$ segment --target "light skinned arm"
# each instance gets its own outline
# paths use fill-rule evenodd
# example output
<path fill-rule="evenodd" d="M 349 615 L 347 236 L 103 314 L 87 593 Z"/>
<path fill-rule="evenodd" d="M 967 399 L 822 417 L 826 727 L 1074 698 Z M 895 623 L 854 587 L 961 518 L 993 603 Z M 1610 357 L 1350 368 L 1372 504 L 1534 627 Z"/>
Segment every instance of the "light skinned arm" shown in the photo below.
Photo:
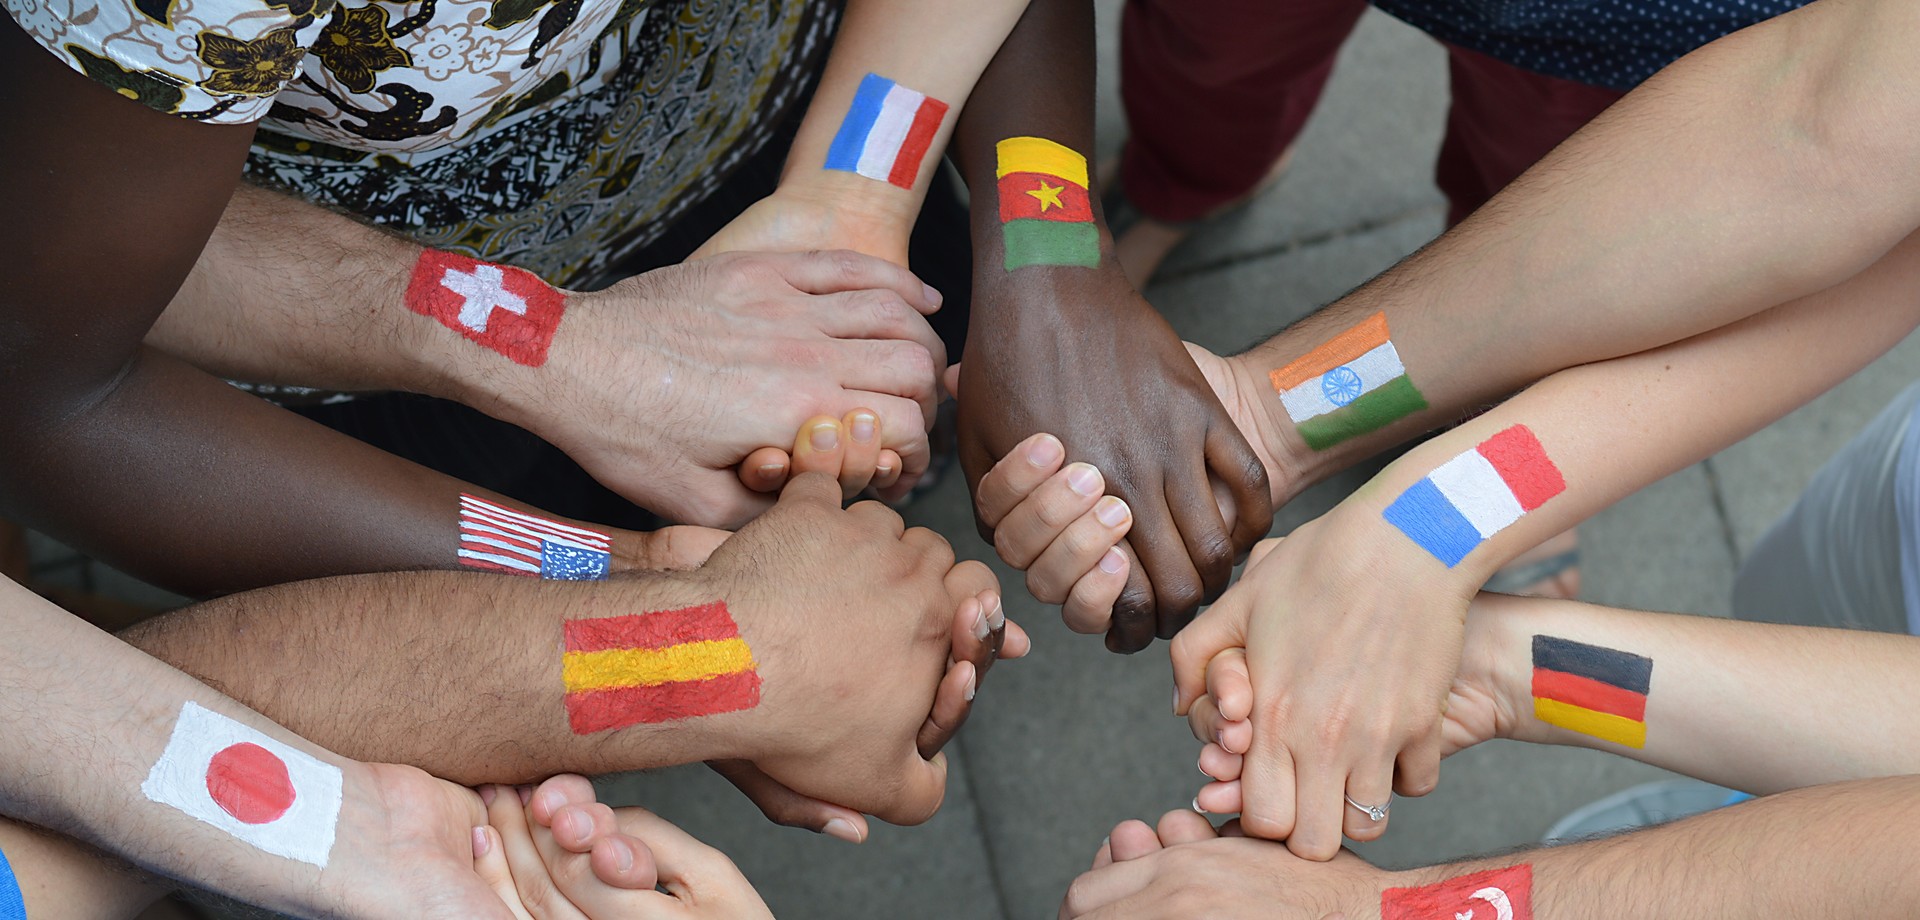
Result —
<path fill-rule="evenodd" d="M 1487 576 L 1512 557 L 1642 487 L 1714 452 L 1815 397 L 1894 345 L 1920 321 L 1911 293 L 1920 282 L 1920 234 L 1845 284 L 1673 345 L 1557 373 L 1481 416 L 1412 450 L 1322 517 L 1303 526 L 1247 572 L 1231 591 L 1176 638 L 1172 649 L 1179 713 L 1206 691 L 1207 664 L 1222 650 L 1245 647 L 1254 690 L 1254 735 L 1243 778 L 1245 826 L 1258 837 L 1285 838 L 1297 854 L 1325 859 L 1336 853 L 1341 834 L 1370 840 L 1385 829 L 1342 801 L 1382 802 L 1396 785 L 1403 794 L 1425 794 L 1437 781 L 1442 700 L 1457 668 L 1467 604 Z M 1563 490 L 1448 565 L 1383 518 L 1386 507 L 1438 466 L 1516 424 L 1528 428 L 1565 482 Z"/>
<path fill-rule="evenodd" d="M 0 819 L 0 853 L 5 859 L 21 891 L 24 906 L 33 920 L 132 920 L 173 887 L 78 842 L 6 819 Z"/>
<path fill-rule="evenodd" d="M 1920 225 L 1920 146 L 1910 128 L 1920 116 L 1920 62 L 1909 51 L 1920 35 L 1920 9 L 1911 4 L 1822 0 L 1712 42 L 1660 72 L 1553 151 L 1465 222 L 1357 291 L 1231 361 L 1234 392 L 1228 398 L 1266 459 L 1276 502 L 1396 443 L 1463 417 L 1554 371 L 1672 343 L 1839 284 L 1871 265 Z M 1322 451 L 1309 450 L 1276 398 L 1268 374 L 1377 312 L 1384 312 L 1410 379 L 1432 408 Z"/>
<path fill-rule="evenodd" d="M 1273 842 L 1243 837 L 1217 837 L 1198 815 L 1164 817 L 1158 839 L 1133 858 L 1101 863 L 1072 883 L 1060 915 L 1075 920 L 1154 920 L 1201 916 L 1223 920 L 1381 920 L 1389 889 L 1431 889 L 1419 902 L 1436 917 L 1497 914 L 1495 900 L 1474 895 L 1496 885 L 1512 906 L 1524 884 L 1534 920 L 1609 920 L 1620 917 L 1684 920 L 1744 920 L 1755 917 L 1836 916 L 1891 919 L 1907 917 L 1920 899 L 1920 881 L 1911 870 L 1909 855 L 1920 842 L 1920 776 L 1900 776 L 1799 789 L 1611 838 L 1401 871 L 1379 870 L 1347 852 L 1328 864 L 1301 860 Z M 1404 907 L 1387 915 L 1387 920 L 1430 916 Z"/>

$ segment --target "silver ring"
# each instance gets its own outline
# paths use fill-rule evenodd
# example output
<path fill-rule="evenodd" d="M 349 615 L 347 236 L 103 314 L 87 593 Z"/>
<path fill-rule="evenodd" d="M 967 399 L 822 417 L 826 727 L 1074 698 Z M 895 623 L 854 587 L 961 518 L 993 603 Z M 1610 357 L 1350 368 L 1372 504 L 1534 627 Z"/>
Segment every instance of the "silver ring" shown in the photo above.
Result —
<path fill-rule="evenodd" d="M 1348 804 L 1367 815 L 1371 821 L 1378 822 L 1386 820 L 1392 801 L 1390 797 L 1387 803 L 1375 806 L 1364 805 L 1356 801 L 1349 796 L 1343 796 Z"/>

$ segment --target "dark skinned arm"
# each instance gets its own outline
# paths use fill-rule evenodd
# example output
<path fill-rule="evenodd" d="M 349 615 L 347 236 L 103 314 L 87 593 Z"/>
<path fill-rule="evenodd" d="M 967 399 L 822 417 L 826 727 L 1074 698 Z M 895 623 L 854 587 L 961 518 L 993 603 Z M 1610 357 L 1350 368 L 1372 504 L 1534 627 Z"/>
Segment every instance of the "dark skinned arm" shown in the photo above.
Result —
<path fill-rule="evenodd" d="M 1270 527 L 1272 512 L 1265 470 L 1168 324 L 1134 289 L 1113 259 L 1096 189 L 1090 189 L 1101 250 L 1099 267 L 1032 266 L 1006 271 L 995 176 L 997 141 L 1018 135 L 1046 138 L 1087 156 L 1093 150 L 1093 10 L 1088 0 L 1035 0 L 983 76 L 957 128 L 954 151 L 971 190 L 975 258 L 973 323 L 959 386 L 961 457 L 971 484 L 1023 439 L 1042 430 L 1060 436 L 1071 459 L 1091 463 L 1105 474 L 1109 490 L 1127 501 L 1134 515 L 1128 585 L 1107 622 L 1068 620 L 1077 631 L 1106 631 L 1109 649 L 1132 653 L 1179 630 L 1201 604 L 1225 590 L 1233 563 Z M 1232 521 L 1223 518 L 1213 491 L 1217 482 L 1231 495 Z"/>
<path fill-rule="evenodd" d="M 202 124 L 149 110 L 70 70 L 24 35 L 9 17 L 0 21 L 0 129 L 11 142 L 0 146 L 0 199 L 8 202 L 8 219 L 0 222 L 0 249 L 19 261 L 0 283 L 0 514 L 52 533 L 90 554 L 158 584 L 195 596 L 336 573 L 457 567 L 457 495 L 472 488 L 355 441 L 235 390 L 220 380 L 140 344 L 185 278 L 235 189 L 253 126 Z M 641 535 L 627 533 L 614 542 L 615 569 L 642 564 L 648 550 Z"/>

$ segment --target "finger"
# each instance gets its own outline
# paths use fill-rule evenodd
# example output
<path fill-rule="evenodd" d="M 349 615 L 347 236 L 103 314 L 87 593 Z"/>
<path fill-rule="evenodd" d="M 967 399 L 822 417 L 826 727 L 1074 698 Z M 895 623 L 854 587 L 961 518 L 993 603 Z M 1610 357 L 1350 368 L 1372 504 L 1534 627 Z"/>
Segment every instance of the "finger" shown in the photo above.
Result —
<path fill-rule="evenodd" d="M 938 366 L 933 353 L 917 343 L 895 340 L 847 340 L 837 342 L 834 349 L 838 367 L 821 369 L 849 392 L 868 392 L 893 396 L 916 403 L 923 420 L 932 421 L 938 403 Z"/>
<path fill-rule="evenodd" d="M 1131 513 L 1125 502 L 1114 496 L 1103 496 L 1096 501 L 1092 509 L 1076 518 L 1034 561 L 1027 571 L 1027 583 L 1031 593 L 1044 603 L 1064 603 L 1071 595 L 1073 587 L 1083 578 L 1099 572 L 1099 563 L 1108 552 L 1113 551 L 1124 537 L 1131 524 Z M 1124 585 L 1123 579 L 1113 578 L 1114 582 Z"/>
<path fill-rule="evenodd" d="M 519 794 L 507 794 L 505 787 L 496 787 L 498 794 L 492 795 L 487 805 L 488 821 L 500 840 L 513 877 L 520 902 L 535 920 L 586 920 L 574 906 L 558 891 L 547 865 L 534 841 L 524 802 Z M 529 790 L 527 800 L 532 798 Z"/>
<path fill-rule="evenodd" d="M 1113 860 L 1118 862 L 1139 858 L 1162 849 L 1162 841 L 1152 826 L 1138 819 L 1125 821 L 1115 827 L 1109 837 Z"/>
<path fill-rule="evenodd" d="M 1113 862 L 1110 840 L 1103 839 L 1102 843 L 1095 855 L 1091 865 L 1091 869 L 1099 869 Z"/>
<path fill-rule="evenodd" d="M 794 475 L 789 480 L 788 484 L 781 490 L 779 504 L 784 505 L 790 502 L 796 505 L 814 504 L 838 509 L 842 503 L 836 478 L 815 473 Z"/>
<path fill-rule="evenodd" d="M 932 710 L 918 732 L 915 746 L 921 758 L 931 758 L 940 751 L 964 723 L 969 713 L 977 689 L 978 669 L 971 661 L 961 661 L 948 670 L 937 689 Z"/>
<path fill-rule="evenodd" d="M 784 826 L 801 828 L 856 844 L 864 841 L 869 833 L 866 817 L 859 812 L 797 793 L 767 775 L 749 761 L 709 761 L 708 766 L 730 782 L 753 802 L 771 822 Z"/>
<path fill-rule="evenodd" d="M 1126 560 L 1126 582 L 1110 611 L 1105 645 L 1111 651 L 1129 655 L 1145 648 L 1154 640 L 1156 589 L 1134 546 L 1136 536 L 1123 543 L 1120 549 Z M 1140 529 L 1137 515 L 1131 534 Z"/>
<path fill-rule="evenodd" d="M 793 474 L 818 473 L 839 480 L 847 448 L 847 438 L 840 419 L 829 416 L 815 416 L 803 424 L 798 431 L 791 453 Z M 843 488 L 842 499 L 847 497 Z"/>
<path fill-rule="evenodd" d="M 1237 814 L 1244 810 L 1243 785 L 1240 780 L 1228 780 L 1206 784 L 1196 795 L 1193 802 L 1196 810 L 1208 814 Z"/>
<path fill-rule="evenodd" d="M 1031 652 L 1032 645 L 1030 637 L 1024 629 L 1011 620 L 1007 620 L 1006 633 L 999 653 L 996 658 L 1005 659 L 1015 659 L 1024 657 Z"/>
<path fill-rule="evenodd" d="M 487 887 L 497 895 L 516 920 L 532 920 L 520 900 L 498 833 L 491 826 L 482 825 L 471 828 L 475 873 Z"/>
<path fill-rule="evenodd" d="M 1270 787 L 1258 793 L 1251 783 L 1243 781 L 1246 810 L 1243 814 L 1243 824 L 1252 811 L 1258 794 L 1270 799 L 1290 792 L 1294 798 L 1295 822 L 1286 839 L 1288 848 L 1298 857 L 1320 861 L 1329 860 L 1339 852 L 1344 825 L 1344 813 L 1350 809 L 1343 796 L 1347 783 L 1347 769 L 1333 765 L 1317 752 L 1315 758 L 1300 761 L 1296 790 L 1284 791 Z M 1247 774 L 1253 776 L 1250 764 Z"/>
<path fill-rule="evenodd" d="M 1427 795 L 1437 788 L 1442 756 L 1442 733 L 1436 730 L 1427 735 L 1417 739 L 1402 750 L 1396 759 L 1394 789 L 1401 795 L 1415 797 Z"/>
<path fill-rule="evenodd" d="M 1104 552 L 1094 569 L 1075 582 L 1062 609 L 1062 618 L 1069 629 L 1082 634 L 1094 634 L 1106 631 L 1121 593 L 1126 588 L 1132 568 L 1130 560 L 1121 547 L 1114 547 Z"/>
<path fill-rule="evenodd" d="M 1193 701 L 1206 693 L 1207 666 L 1227 648 L 1244 647 L 1246 643 L 1243 626 L 1249 615 L 1243 599 L 1246 595 L 1232 590 L 1175 636 L 1169 645 L 1176 691 L 1175 713 L 1184 714 Z"/>
<path fill-rule="evenodd" d="M 869 500 L 857 502 L 847 507 L 847 514 L 856 521 L 857 526 L 870 529 L 877 533 L 884 533 L 897 540 L 906 540 L 908 531 L 901 516 L 883 503 Z M 915 539 L 916 543 L 925 542 L 925 536 L 916 535 Z M 915 530 L 924 531 L 923 527 Z"/>
<path fill-rule="evenodd" d="M 616 831 L 612 809 L 605 804 L 595 802 L 584 804 L 571 804 L 563 806 L 554 813 L 551 824 L 545 826 L 561 847 L 575 853 L 585 853 L 591 850 L 595 841 Z"/>
<path fill-rule="evenodd" d="M 948 755 L 941 753 L 930 759 L 923 759 L 913 752 L 903 768 L 903 783 L 900 797 L 888 807 L 887 813 L 877 815 L 892 823 L 905 826 L 918 825 L 930 819 L 938 810 L 944 799 L 948 774 Z"/>
<path fill-rule="evenodd" d="M 659 897 L 654 891 L 658 878 L 650 848 L 640 839 L 620 831 L 614 812 L 595 802 L 594 808 L 605 809 L 606 832 L 596 836 L 590 847 L 577 849 L 562 846 L 556 839 L 556 832 L 534 825 L 531 839 L 544 862 L 545 870 L 562 898 L 589 917 L 631 916 L 638 907 Z M 569 806 L 556 821 L 567 821 L 567 812 L 584 806 Z M 595 852 L 605 853 L 596 860 Z"/>
<path fill-rule="evenodd" d="M 1155 827 L 1163 848 L 1216 838 L 1218 834 L 1215 827 L 1203 816 L 1189 809 L 1178 809 L 1166 812 Z"/>
<path fill-rule="evenodd" d="M 976 514 L 986 527 L 998 527 L 1009 513 L 1059 470 L 1065 459 L 1064 446 L 1054 435 L 1039 432 L 1026 438 L 982 476 L 976 486 L 974 499 Z"/>
<path fill-rule="evenodd" d="M 1274 737 L 1278 731 L 1256 732 L 1252 752 L 1244 760 L 1240 783 L 1243 802 L 1240 812 L 1243 827 L 1250 836 L 1272 839 L 1286 839 L 1296 830 L 1296 777 L 1293 754 Z M 1338 830 L 1337 818 L 1331 826 Z"/>
<path fill-rule="evenodd" d="M 1247 568 L 1257 565 L 1282 544 L 1284 537 L 1271 537 L 1258 542 L 1250 552 L 1247 561 Z"/>
<path fill-rule="evenodd" d="M 738 466 L 740 480 L 748 489 L 761 493 L 775 493 L 786 483 L 791 462 L 787 451 L 774 447 L 761 447 L 749 453 Z"/>
<path fill-rule="evenodd" d="M 1166 513 L 1180 540 L 1177 545 L 1150 542 L 1144 555 L 1154 580 L 1158 605 L 1156 609 L 1156 636 L 1168 640 L 1191 620 L 1201 605 L 1215 601 L 1228 587 L 1237 554 L 1213 494 L 1204 463 L 1196 459 L 1195 468 L 1188 477 L 1169 476 L 1163 483 Z M 1170 576 L 1173 580 L 1171 588 L 1162 588 L 1162 583 Z M 1185 580 L 1190 577 L 1195 581 L 1190 588 Z"/>
<path fill-rule="evenodd" d="M 1221 652 L 1208 664 L 1206 672 L 1207 692 L 1224 722 L 1244 722 L 1250 718 L 1253 704 L 1253 696 L 1245 649 L 1240 647 L 1231 647 Z"/>
<path fill-rule="evenodd" d="M 1272 527 L 1274 511 L 1268 474 L 1255 451 L 1230 421 L 1211 426 L 1203 446 L 1208 469 L 1213 477 L 1224 484 L 1233 501 L 1234 510 L 1229 540 L 1235 554 L 1245 551 L 1268 534 Z"/>
<path fill-rule="evenodd" d="M 1345 837 L 1362 842 L 1376 840 L 1384 833 L 1391 818 L 1390 809 L 1392 803 L 1393 757 L 1383 756 L 1353 765 L 1347 777 L 1344 792 L 1353 801 L 1365 806 L 1380 806 L 1388 810 L 1377 822 L 1367 813 L 1342 801 Z"/>
<path fill-rule="evenodd" d="M 942 377 L 942 385 L 947 395 L 957 397 L 959 392 L 960 370 L 960 363 L 956 362 L 948 366 Z"/>
<path fill-rule="evenodd" d="M 1223 723 L 1218 714 L 1217 708 L 1211 696 L 1203 696 L 1191 705 L 1186 716 L 1192 736 L 1202 744 L 1211 743 L 1219 743 L 1217 735 Z"/>
<path fill-rule="evenodd" d="M 874 289 L 890 290 L 925 315 L 940 308 L 941 295 L 904 268 L 884 260 L 845 250 L 831 250 L 800 253 L 755 253 L 754 258 L 766 260 L 794 289 L 811 294 L 825 294 Z"/>
<path fill-rule="evenodd" d="M 1136 859 L 1116 862 L 1108 866 L 1082 874 L 1072 882 L 1063 902 L 1060 916 L 1070 918 L 1082 917 L 1145 889 L 1155 877 L 1156 868 L 1151 860 Z"/>
<path fill-rule="evenodd" d="M 817 328 L 829 336 L 842 339 L 898 340 L 918 345 L 935 359 L 936 366 L 945 371 L 947 355 L 944 342 L 919 312 L 891 291 L 871 290 L 827 295 L 814 299 Z"/>
<path fill-rule="evenodd" d="M 1068 465 L 1031 492 L 1026 499 L 1011 509 L 996 526 L 994 544 L 1000 558 L 1014 568 L 1024 570 L 1030 567 L 1035 559 L 1076 520 L 1091 511 L 1106 489 L 1104 480 L 1097 469 L 1086 463 L 1073 463 Z"/>
<path fill-rule="evenodd" d="M 877 474 L 877 465 L 881 448 L 878 416 L 870 410 L 856 409 L 843 417 L 841 427 L 846 436 L 846 445 L 840 471 L 840 480 L 843 496 L 850 499 L 865 491 Z"/>
<path fill-rule="evenodd" d="M 879 450 L 873 479 L 870 486 L 877 493 L 888 493 L 900 481 L 903 470 L 903 463 L 897 451 L 883 447 Z M 884 496 L 889 500 L 898 499 L 898 495 Z"/>
<path fill-rule="evenodd" d="M 659 884 L 659 872 L 650 846 L 638 838 L 623 834 L 615 834 L 597 841 L 588 856 L 593 876 L 608 886 L 633 891 L 651 890 Z M 589 911 L 596 916 L 608 916 L 597 912 Z"/>
<path fill-rule="evenodd" d="M 569 805 L 588 805 L 597 801 L 597 794 L 588 778 L 575 774 L 559 774 L 544 781 L 536 786 L 526 805 L 529 815 L 538 825 L 551 827 L 556 813 L 562 808 Z"/>
<path fill-rule="evenodd" d="M 1239 779 L 1243 768 L 1243 756 L 1229 752 L 1226 748 L 1216 743 L 1208 743 L 1203 748 L 1197 762 L 1201 772 L 1213 780 L 1221 782 L 1231 782 Z M 1240 809 L 1236 806 L 1232 811 L 1237 813 Z"/>
<path fill-rule="evenodd" d="M 956 612 L 951 657 L 954 662 L 971 662 L 978 671 L 976 682 L 984 682 L 985 676 L 1003 649 L 1007 632 L 1007 623 L 997 590 L 985 590 L 963 600 Z M 948 579 L 950 596 L 957 593 L 954 575 L 950 573 Z"/>
<path fill-rule="evenodd" d="M 617 813 L 624 835 L 645 841 L 657 866 L 661 885 L 685 901 L 696 902 L 704 900 L 761 905 L 759 897 L 735 865 L 726 855 L 696 839 L 675 825 L 640 807 L 620 808 Z M 628 916 L 622 912 L 595 915 L 601 917 Z"/>
<path fill-rule="evenodd" d="M 872 391 L 847 391 L 846 398 L 850 405 L 867 407 L 880 416 L 881 446 L 895 452 L 900 458 L 901 476 L 893 490 L 903 494 L 915 484 L 928 469 L 932 454 L 927 432 L 935 415 L 925 413 L 915 401 Z"/>

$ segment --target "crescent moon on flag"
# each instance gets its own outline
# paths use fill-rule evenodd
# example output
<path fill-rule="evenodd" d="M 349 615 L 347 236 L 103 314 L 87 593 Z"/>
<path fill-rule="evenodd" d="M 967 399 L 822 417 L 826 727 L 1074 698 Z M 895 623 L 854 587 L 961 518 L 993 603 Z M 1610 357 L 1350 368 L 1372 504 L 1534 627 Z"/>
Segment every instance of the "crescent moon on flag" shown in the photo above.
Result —
<path fill-rule="evenodd" d="M 1476 899 L 1484 900 L 1494 907 L 1496 911 L 1496 920 L 1514 920 L 1514 913 L 1508 896 L 1502 889 L 1495 887 L 1487 887 L 1474 892 L 1469 896 L 1469 900 Z"/>

